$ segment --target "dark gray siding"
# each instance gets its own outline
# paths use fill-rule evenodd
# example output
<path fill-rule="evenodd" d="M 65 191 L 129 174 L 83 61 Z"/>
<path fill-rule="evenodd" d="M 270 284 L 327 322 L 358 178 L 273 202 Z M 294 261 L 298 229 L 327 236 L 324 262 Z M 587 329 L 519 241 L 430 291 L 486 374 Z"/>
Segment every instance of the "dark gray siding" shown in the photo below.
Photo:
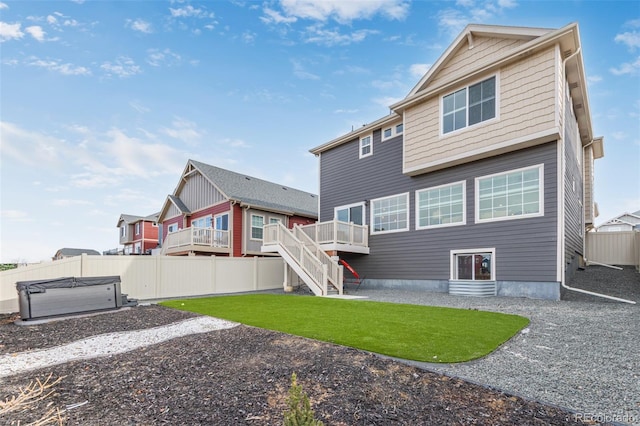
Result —
<path fill-rule="evenodd" d="M 583 221 L 583 175 L 581 167 L 582 161 L 582 151 L 578 146 L 578 138 L 577 121 L 573 113 L 571 101 L 567 100 L 566 105 L 564 141 L 564 158 L 565 164 L 564 183 L 565 187 L 564 198 L 564 226 L 565 250 L 564 254 L 565 264 L 565 280 L 569 281 L 578 266 L 583 255 L 584 226 Z"/>
<path fill-rule="evenodd" d="M 370 255 L 341 254 L 364 278 L 375 279 L 444 280 L 450 277 L 450 249 L 496 248 L 496 279 L 507 281 L 556 281 L 557 247 L 557 159 L 555 142 L 414 177 L 402 174 L 402 136 L 381 143 L 380 130 L 373 134 L 374 155 L 358 160 L 358 139 L 321 153 L 320 162 L 320 221 L 333 219 L 334 207 L 401 193 L 410 192 L 410 231 L 370 236 Z M 544 164 L 544 216 L 479 224 L 474 224 L 474 178 L 480 176 L 538 164 Z M 446 184 L 466 180 L 467 225 L 415 231 L 415 190 Z M 369 204 L 366 205 L 366 219 L 369 224 Z"/>

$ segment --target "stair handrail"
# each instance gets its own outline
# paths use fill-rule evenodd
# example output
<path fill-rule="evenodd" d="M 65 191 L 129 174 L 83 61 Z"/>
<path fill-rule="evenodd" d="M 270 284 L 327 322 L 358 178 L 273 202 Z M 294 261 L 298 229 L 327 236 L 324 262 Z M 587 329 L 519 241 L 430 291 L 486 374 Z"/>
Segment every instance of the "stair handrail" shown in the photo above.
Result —
<path fill-rule="evenodd" d="M 290 230 L 280 223 L 264 224 L 263 244 L 276 244 L 283 248 L 289 256 L 295 260 L 316 286 L 320 288 L 322 295 L 326 295 L 328 290 L 327 275 L 324 271 L 326 269 L 323 264 L 304 243 L 297 238 Z M 274 227 L 276 231 L 275 236 L 272 230 Z"/>
<path fill-rule="evenodd" d="M 327 280 L 338 290 L 339 294 L 343 294 L 343 267 L 323 250 L 319 244 L 306 234 L 300 225 L 295 225 L 293 231 L 294 236 L 301 241 L 305 243 L 305 247 L 311 251 L 310 247 L 314 248 L 312 252 L 315 256 L 322 264 L 327 266 Z"/>

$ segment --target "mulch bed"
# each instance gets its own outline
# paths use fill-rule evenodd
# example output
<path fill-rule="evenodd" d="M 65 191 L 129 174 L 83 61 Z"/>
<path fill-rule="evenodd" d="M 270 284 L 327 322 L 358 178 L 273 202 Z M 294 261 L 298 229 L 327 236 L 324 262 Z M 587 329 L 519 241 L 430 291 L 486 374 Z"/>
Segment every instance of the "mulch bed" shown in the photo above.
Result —
<path fill-rule="evenodd" d="M 103 358 L 72 362 L 43 370 L 8 377 L 0 380 L 0 400 L 4 400 L 36 378 L 43 380 L 52 372 L 54 378 L 62 377 L 53 395 L 21 412 L 0 416 L 1 424 L 24 424 L 35 420 L 51 407 L 64 408 L 73 404 L 86 403 L 63 413 L 65 424 L 73 425 L 178 424 L 199 425 L 277 425 L 282 423 L 292 373 L 296 373 L 300 384 L 309 397 L 317 418 L 329 425 L 433 425 L 438 424 L 485 425 L 547 425 L 580 424 L 571 413 L 559 408 L 524 399 L 457 379 L 429 372 L 362 351 L 252 327 L 239 327 L 183 337 L 123 354 Z M 187 318 L 193 315 L 158 306 L 135 308 L 115 313 L 25 327 L 10 323 L 7 316 L 0 317 L 0 338 L 4 354 L 64 343 L 99 333 L 150 327 Z"/>

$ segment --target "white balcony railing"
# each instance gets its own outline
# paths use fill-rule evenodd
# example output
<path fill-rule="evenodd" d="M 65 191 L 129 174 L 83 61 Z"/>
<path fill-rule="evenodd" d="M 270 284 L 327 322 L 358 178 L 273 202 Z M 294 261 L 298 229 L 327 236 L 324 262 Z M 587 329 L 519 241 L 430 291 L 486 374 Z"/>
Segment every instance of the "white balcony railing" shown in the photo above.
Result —
<path fill-rule="evenodd" d="M 305 277 L 302 277 L 316 295 L 328 295 L 329 285 L 336 289 L 339 294 L 343 294 L 343 271 L 341 266 L 329 256 L 297 226 L 291 231 L 279 223 L 264 225 L 263 246 L 277 246 L 279 252 L 294 269 L 298 268 Z"/>
<path fill-rule="evenodd" d="M 368 226 L 334 220 L 333 221 L 323 222 L 301 226 L 301 230 L 308 236 L 317 243 L 321 245 L 326 244 L 341 244 L 364 247 L 368 247 Z"/>
<path fill-rule="evenodd" d="M 189 246 L 201 246 L 210 247 L 229 248 L 229 231 L 210 228 L 191 227 L 167 234 L 164 244 L 164 248 L 168 249 Z"/>

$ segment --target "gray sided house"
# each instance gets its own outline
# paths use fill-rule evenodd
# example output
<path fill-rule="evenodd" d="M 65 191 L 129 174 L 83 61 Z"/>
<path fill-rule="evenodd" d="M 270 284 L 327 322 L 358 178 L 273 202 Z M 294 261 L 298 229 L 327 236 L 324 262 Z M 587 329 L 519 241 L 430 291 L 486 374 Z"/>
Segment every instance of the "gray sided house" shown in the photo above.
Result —
<path fill-rule="evenodd" d="M 336 220 L 368 225 L 368 254 L 340 250 L 335 253 L 348 262 L 371 287 L 408 288 L 472 295 L 491 295 L 559 299 L 563 282 L 569 280 L 584 256 L 584 232 L 592 228 L 596 212 L 593 196 L 593 161 L 603 156 L 603 139 L 593 135 L 578 25 L 573 23 L 557 30 L 533 28 L 468 25 L 402 102 L 391 105 L 392 114 L 311 150 L 320 160 L 320 222 Z"/>

